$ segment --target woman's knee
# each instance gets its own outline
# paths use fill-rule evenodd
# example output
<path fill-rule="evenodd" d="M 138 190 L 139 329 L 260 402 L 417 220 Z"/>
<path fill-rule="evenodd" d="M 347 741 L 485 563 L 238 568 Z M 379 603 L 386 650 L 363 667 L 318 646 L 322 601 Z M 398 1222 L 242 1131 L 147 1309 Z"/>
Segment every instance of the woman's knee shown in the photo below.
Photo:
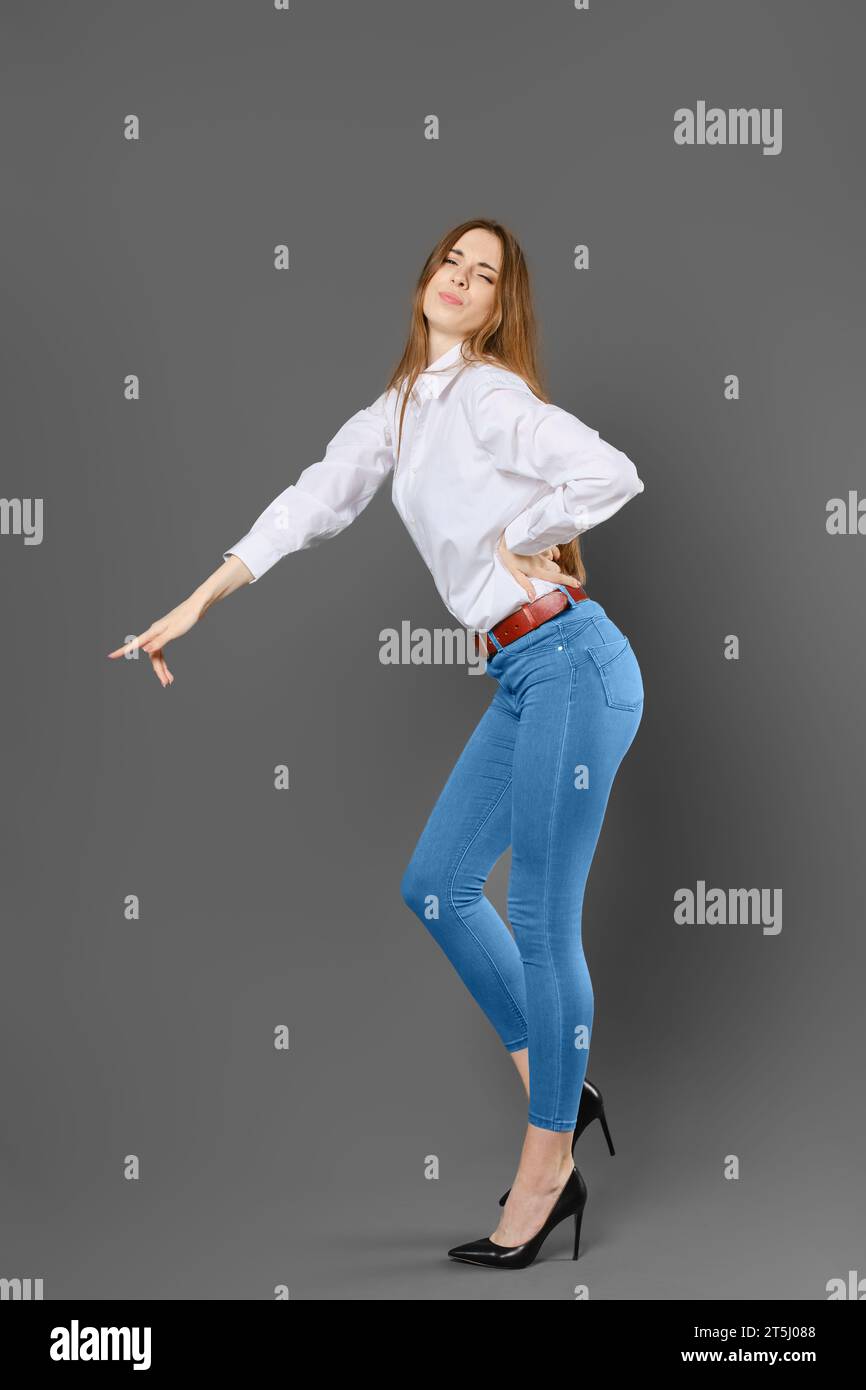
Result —
<path fill-rule="evenodd" d="M 413 861 L 407 868 L 401 881 L 401 892 L 404 902 L 418 915 L 426 921 L 434 921 L 447 916 L 461 920 L 475 908 L 484 894 L 484 883 L 478 875 L 464 875 L 454 871 L 443 871 L 442 867 L 425 865 L 423 861 Z"/>
<path fill-rule="evenodd" d="M 401 896 L 406 905 L 421 918 L 429 908 L 431 897 L 435 896 L 435 877 L 430 865 L 425 861 L 424 857 L 415 853 L 403 873 L 400 885 Z"/>

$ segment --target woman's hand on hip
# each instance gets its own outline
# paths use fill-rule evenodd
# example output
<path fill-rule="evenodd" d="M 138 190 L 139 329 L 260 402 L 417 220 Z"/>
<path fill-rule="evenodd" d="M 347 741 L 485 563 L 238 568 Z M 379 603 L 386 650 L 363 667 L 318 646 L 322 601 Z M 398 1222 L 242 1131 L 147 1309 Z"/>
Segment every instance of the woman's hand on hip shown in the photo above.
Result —
<path fill-rule="evenodd" d="M 566 583 L 577 587 L 579 582 L 575 577 L 561 570 L 558 561 L 560 552 L 558 546 L 549 547 L 534 555 L 523 555 L 510 551 L 504 544 L 504 530 L 498 541 L 497 552 L 503 564 L 525 591 L 530 601 L 538 597 L 531 582 L 533 577 L 556 583 Z"/>

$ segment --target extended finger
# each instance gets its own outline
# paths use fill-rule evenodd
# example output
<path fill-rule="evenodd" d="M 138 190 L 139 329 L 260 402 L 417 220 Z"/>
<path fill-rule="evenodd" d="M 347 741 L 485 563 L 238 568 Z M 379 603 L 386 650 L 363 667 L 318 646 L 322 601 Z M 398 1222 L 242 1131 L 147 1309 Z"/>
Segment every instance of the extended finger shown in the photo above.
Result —
<path fill-rule="evenodd" d="M 146 632 L 135 636 L 122 646 L 107 654 L 111 657 L 119 656 L 135 650 L 143 641 L 148 635 L 150 628 Z"/>
<path fill-rule="evenodd" d="M 151 653 L 151 662 L 153 671 L 157 678 L 164 687 L 167 683 L 161 671 L 161 667 L 160 652 Z"/>
<path fill-rule="evenodd" d="M 164 686 L 170 684 L 172 679 L 168 671 L 163 654 L 159 651 L 152 659 L 155 668 L 163 681 Z"/>

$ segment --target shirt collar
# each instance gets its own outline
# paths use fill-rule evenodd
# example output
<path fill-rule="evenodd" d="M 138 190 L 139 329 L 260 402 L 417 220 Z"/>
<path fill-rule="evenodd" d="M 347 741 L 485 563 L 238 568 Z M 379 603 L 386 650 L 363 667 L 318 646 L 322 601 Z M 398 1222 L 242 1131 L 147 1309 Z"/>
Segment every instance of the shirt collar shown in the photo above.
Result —
<path fill-rule="evenodd" d="M 418 376 L 414 388 L 423 398 L 437 397 L 448 383 L 464 364 L 461 359 L 462 341 L 456 344 L 438 358 Z"/>

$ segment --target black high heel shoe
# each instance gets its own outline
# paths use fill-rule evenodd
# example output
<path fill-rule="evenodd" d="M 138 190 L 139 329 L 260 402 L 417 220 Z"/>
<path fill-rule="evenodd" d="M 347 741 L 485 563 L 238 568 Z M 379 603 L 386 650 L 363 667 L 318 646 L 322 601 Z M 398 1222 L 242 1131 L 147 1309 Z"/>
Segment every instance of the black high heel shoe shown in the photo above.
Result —
<path fill-rule="evenodd" d="M 535 1236 L 520 1245 L 509 1247 L 496 1244 L 486 1237 L 455 1247 L 448 1251 L 449 1256 L 460 1261 L 492 1267 L 513 1269 L 524 1268 L 535 1260 L 547 1236 L 557 1225 L 570 1216 L 574 1217 L 575 1225 L 573 1259 L 578 1259 L 581 1222 L 587 1195 L 587 1187 L 578 1169 L 574 1168 L 544 1224 Z"/>
<path fill-rule="evenodd" d="M 604 1103 L 600 1092 L 591 1082 L 584 1080 L 577 1119 L 572 1142 L 572 1155 L 580 1135 L 594 1119 L 599 1118 L 611 1156 L 615 1154 L 604 1110 Z M 510 1193 L 510 1187 L 499 1200 L 499 1205 L 503 1207 Z"/>

